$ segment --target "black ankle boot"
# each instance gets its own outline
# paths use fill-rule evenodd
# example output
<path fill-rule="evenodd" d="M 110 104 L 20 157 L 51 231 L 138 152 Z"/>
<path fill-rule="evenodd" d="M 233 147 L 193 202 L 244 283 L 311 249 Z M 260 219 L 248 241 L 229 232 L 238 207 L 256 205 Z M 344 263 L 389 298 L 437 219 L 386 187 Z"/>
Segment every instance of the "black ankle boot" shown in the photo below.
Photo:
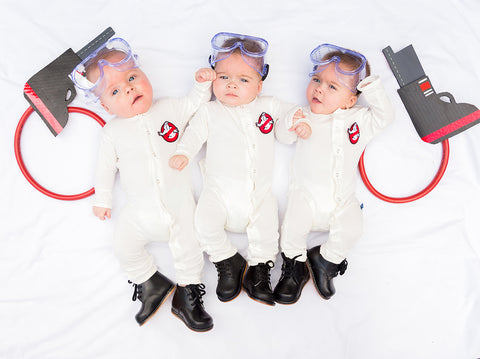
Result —
<path fill-rule="evenodd" d="M 292 304 L 298 301 L 300 297 L 303 288 L 308 281 L 310 277 L 306 263 L 295 260 L 299 255 L 293 258 L 287 258 L 282 251 L 281 255 L 283 259 L 282 270 L 281 276 L 274 290 L 274 298 L 277 303 L 286 304 Z"/>
<path fill-rule="evenodd" d="M 139 325 L 143 325 L 159 308 L 175 288 L 175 284 L 166 277 L 157 271 L 146 281 L 140 284 L 134 284 L 134 293 L 132 299 L 134 301 L 138 298 L 142 304 L 140 311 L 136 314 L 135 318 Z"/>
<path fill-rule="evenodd" d="M 218 282 L 216 292 L 219 300 L 224 302 L 232 300 L 238 296 L 241 290 L 243 278 L 247 264 L 245 259 L 237 252 L 235 255 L 219 262 L 214 263 L 218 273 Z"/>
<path fill-rule="evenodd" d="M 338 275 L 338 274 L 343 275 L 348 265 L 346 259 L 339 264 L 332 263 L 324 259 L 320 253 L 320 246 L 316 246 L 307 251 L 307 263 L 314 282 L 314 284 L 319 294 L 325 299 L 330 299 L 335 293 L 335 288 L 332 279 Z"/>
<path fill-rule="evenodd" d="M 243 286 L 249 297 L 255 300 L 265 304 L 271 305 L 275 305 L 273 293 L 271 288 L 270 279 L 270 269 L 274 267 L 273 261 L 269 261 L 265 263 L 260 263 L 254 266 L 250 266 L 247 270 L 244 281 Z"/>
<path fill-rule="evenodd" d="M 202 297 L 205 293 L 205 288 L 204 284 L 193 284 L 183 287 L 177 285 L 175 293 L 172 302 L 172 307 L 171 312 L 185 323 L 187 327 L 194 331 L 202 332 L 210 330 L 213 326 L 213 321 L 210 315 L 206 312 L 203 304 Z"/>

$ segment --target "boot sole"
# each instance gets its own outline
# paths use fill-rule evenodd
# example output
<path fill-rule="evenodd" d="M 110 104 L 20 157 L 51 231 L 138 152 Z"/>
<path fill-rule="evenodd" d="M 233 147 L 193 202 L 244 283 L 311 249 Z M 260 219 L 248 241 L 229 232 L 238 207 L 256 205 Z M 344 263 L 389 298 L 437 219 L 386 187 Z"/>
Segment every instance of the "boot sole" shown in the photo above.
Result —
<path fill-rule="evenodd" d="M 318 288 L 318 284 L 316 283 L 312 268 L 311 268 L 309 260 L 307 260 L 307 266 L 311 277 L 314 284 L 314 286 L 317 292 L 323 299 L 328 300 L 332 297 L 326 297 L 322 295 Z"/>
<path fill-rule="evenodd" d="M 275 299 L 275 302 L 284 305 L 290 305 L 294 304 L 300 299 L 303 289 L 310 279 L 310 277 L 314 278 L 311 276 L 310 269 L 309 271 L 309 275 L 310 275 L 307 281 L 301 286 L 298 296 L 292 301 L 282 301 L 278 299 Z"/>
<path fill-rule="evenodd" d="M 195 332 L 205 332 L 210 331 L 213 327 L 213 323 L 210 327 L 204 328 L 196 328 L 189 325 L 188 325 L 186 321 L 183 317 L 181 313 L 176 310 L 172 307 L 171 311 L 173 315 L 174 315 L 178 318 L 191 330 Z"/>
<path fill-rule="evenodd" d="M 229 302 L 233 300 L 238 297 L 242 290 L 244 277 L 246 272 L 247 267 L 248 267 L 247 263 L 245 263 L 241 279 L 240 288 L 233 296 L 225 299 L 226 298 L 220 298 L 217 294 L 218 299 L 222 302 Z"/>
<path fill-rule="evenodd" d="M 276 303 L 274 301 L 273 303 L 265 301 L 255 297 L 251 296 L 245 288 L 246 294 L 247 292 L 248 297 L 257 302 L 263 304 L 271 306 L 275 306 Z"/>
<path fill-rule="evenodd" d="M 157 307 L 147 319 L 141 324 L 138 325 L 142 326 L 145 325 L 156 313 L 167 299 L 168 299 L 175 290 L 175 286 L 173 284 L 171 288 L 169 291 L 168 291 L 164 298 L 159 304 Z"/>

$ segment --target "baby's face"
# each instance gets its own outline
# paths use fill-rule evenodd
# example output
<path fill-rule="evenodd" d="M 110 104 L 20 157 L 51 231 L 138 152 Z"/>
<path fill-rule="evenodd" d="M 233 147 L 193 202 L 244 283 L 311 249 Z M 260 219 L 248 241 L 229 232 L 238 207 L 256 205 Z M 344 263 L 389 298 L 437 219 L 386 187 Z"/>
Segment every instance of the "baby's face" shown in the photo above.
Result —
<path fill-rule="evenodd" d="M 323 71 L 313 75 L 307 89 L 307 99 L 312 113 L 319 114 L 330 114 L 340 108 L 344 109 L 352 107 L 356 102 L 357 96 L 353 93 L 345 86 L 338 81 L 335 72 L 335 64 L 331 63 Z"/>
<path fill-rule="evenodd" d="M 216 78 L 213 82 L 213 93 L 218 100 L 224 104 L 231 106 L 245 105 L 253 101 L 260 92 L 262 88 L 263 83 L 258 73 L 244 61 L 241 55 L 237 53 L 234 53 L 227 58 L 218 62 L 215 64 Z"/>
<path fill-rule="evenodd" d="M 153 97 L 153 92 L 152 87 L 146 75 L 138 67 L 123 71 L 119 71 L 109 66 L 104 66 L 103 68 L 106 84 L 100 99 L 102 106 L 111 114 L 124 118 L 129 118 L 146 112 L 151 108 Z M 109 60 L 114 62 L 114 59 Z"/>

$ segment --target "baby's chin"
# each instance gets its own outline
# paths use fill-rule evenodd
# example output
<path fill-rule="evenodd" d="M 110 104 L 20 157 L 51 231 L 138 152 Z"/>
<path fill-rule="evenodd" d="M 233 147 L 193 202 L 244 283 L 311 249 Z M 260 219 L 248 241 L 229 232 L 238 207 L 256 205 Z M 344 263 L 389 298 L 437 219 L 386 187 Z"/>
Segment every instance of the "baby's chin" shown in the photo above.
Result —
<path fill-rule="evenodd" d="M 249 99 L 243 99 L 237 96 L 238 97 L 232 96 L 221 96 L 223 97 L 217 99 L 224 105 L 233 107 L 238 106 L 247 105 L 252 102 L 255 98 Z"/>

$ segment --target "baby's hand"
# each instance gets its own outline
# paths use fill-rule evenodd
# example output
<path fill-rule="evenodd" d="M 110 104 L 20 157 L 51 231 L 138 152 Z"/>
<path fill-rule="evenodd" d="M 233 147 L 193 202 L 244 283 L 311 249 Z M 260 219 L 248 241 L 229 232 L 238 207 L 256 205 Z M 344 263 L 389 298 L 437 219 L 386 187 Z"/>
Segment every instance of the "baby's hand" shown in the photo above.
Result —
<path fill-rule="evenodd" d="M 181 171 L 188 165 L 189 161 L 187 157 L 183 155 L 175 155 L 170 158 L 169 163 L 170 167 L 177 170 Z"/>
<path fill-rule="evenodd" d="M 109 218 L 110 220 L 111 216 L 111 209 L 109 208 L 105 208 L 101 207 L 93 206 L 93 212 L 95 216 L 97 216 L 100 220 L 104 220 L 106 219 L 105 217 Z"/>
<path fill-rule="evenodd" d="M 302 122 L 292 126 L 293 127 L 289 130 L 294 131 L 297 135 L 297 136 L 303 139 L 305 139 L 309 138 L 312 132 L 311 127 L 307 124 L 303 122 Z"/>
<path fill-rule="evenodd" d="M 291 131 L 295 131 L 295 132 L 299 138 L 305 139 L 309 138 L 312 132 L 311 127 L 307 124 L 303 122 L 298 123 L 298 119 L 299 120 L 306 117 L 301 109 L 300 109 L 295 112 L 295 113 L 293 117 L 293 126 L 288 130 Z"/>
<path fill-rule="evenodd" d="M 209 68 L 201 68 L 196 72 L 195 77 L 196 81 L 201 83 L 207 81 L 212 81 L 216 79 L 216 73 L 213 69 Z"/>
<path fill-rule="evenodd" d="M 299 109 L 294 113 L 293 120 L 294 125 L 299 119 L 307 117 L 303 114 L 303 113 L 302 109 Z"/>

